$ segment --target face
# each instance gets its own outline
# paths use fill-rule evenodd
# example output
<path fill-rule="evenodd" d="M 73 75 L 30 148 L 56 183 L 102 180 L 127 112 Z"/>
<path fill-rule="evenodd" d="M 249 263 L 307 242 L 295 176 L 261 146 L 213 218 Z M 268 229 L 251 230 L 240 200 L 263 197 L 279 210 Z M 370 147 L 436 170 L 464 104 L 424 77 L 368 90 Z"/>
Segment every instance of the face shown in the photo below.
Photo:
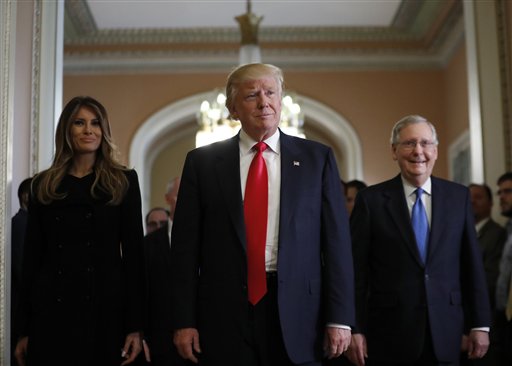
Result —
<path fill-rule="evenodd" d="M 95 154 L 101 144 L 102 134 L 100 123 L 95 113 L 90 109 L 86 107 L 81 107 L 77 114 L 72 122 L 71 131 L 71 136 L 74 152 L 77 154 Z"/>
<path fill-rule="evenodd" d="M 500 202 L 501 214 L 507 217 L 512 217 L 512 180 L 505 180 L 498 185 L 498 195 Z"/>
<path fill-rule="evenodd" d="M 264 77 L 259 79 L 246 81 L 240 84 L 232 108 L 230 112 L 233 117 L 240 120 L 242 127 L 247 134 L 257 141 L 260 141 L 273 135 L 276 131 L 280 122 L 281 110 L 281 93 L 277 81 L 272 77 Z"/>
<path fill-rule="evenodd" d="M 162 210 L 155 210 L 150 213 L 148 217 L 147 228 L 147 233 L 153 232 L 164 225 L 168 222 L 168 216 L 166 212 Z"/>
<path fill-rule="evenodd" d="M 346 196 L 346 207 L 349 214 L 350 215 L 353 209 L 355 201 L 356 196 L 358 191 L 357 190 L 355 187 L 350 187 L 347 189 Z"/>
<path fill-rule="evenodd" d="M 484 188 L 479 186 L 471 186 L 470 188 L 471 200 L 474 216 L 477 223 L 482 220 L 490 216 L 491 211 L 492 207 L 492 203 L 487 194 Z"/>
<path fill-rule="evenodd" d="M 176 205 L 179 188 L 180 183 L 180 179 L 176 180 L 172 190 L 165 195 L 166 202 L 168 203 L 169 207 L 170 215 L 170 219 L 173 220 Z"/>
<path fill-rule="evenodd" d="M 392 153 L 393 159 L 397 161 L 403 176 L 408 182 L 417 187 L 421 186 L 431 175 L 437 156 L 437 147 L 433 142 L 432 130 L 427 123 L 415 123 L 407 126 L 400 131 L 398 143 L 392 146 Z"/>

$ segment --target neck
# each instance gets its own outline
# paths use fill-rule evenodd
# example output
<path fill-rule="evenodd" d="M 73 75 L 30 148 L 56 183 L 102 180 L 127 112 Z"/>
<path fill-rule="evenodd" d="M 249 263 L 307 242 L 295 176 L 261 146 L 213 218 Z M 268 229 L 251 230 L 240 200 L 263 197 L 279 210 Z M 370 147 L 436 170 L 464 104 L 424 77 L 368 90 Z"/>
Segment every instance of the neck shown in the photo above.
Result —
<path fill-rule="evenodd" d="M 75 157 L 71 167 L 69 171 L 69 175 L 70 174 L 77 177 L 81 177 L 85 176 L 89 174 L 93 171 L 94 163 L 95 161 L 94 156 L 86 155 L 88 156 L 83 155 Z"/>

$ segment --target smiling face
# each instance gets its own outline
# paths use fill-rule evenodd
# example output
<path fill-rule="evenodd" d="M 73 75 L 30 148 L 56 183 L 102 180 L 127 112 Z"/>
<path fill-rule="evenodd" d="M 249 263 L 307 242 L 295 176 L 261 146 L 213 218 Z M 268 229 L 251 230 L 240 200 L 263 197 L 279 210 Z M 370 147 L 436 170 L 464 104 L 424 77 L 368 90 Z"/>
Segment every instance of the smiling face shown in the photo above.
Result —
<path fill-rule="evenodd" d="M 102 136 L 102 131 L 99 119 L 91 109 L 86 107 L 81 107 L 71 123 L 70 131 L 70 135 L 74 152 L 76 154 L 95 154 L 101 144 Z"/>
<path fill-rule="evenodd" d="M 243 81 L 239 86 L 230 111 L 232 117 L 240 120 L 243 130 L 256 141 L 261 141 L 273 135 L 276 131 L 280 122 L 281 110 L 281 93 L 279 85 L 276 79 L 271 76 Z"/>
<path fill-rule="evenodd" d="M 437 157 L 437 146 L 434 142 L 434 138 L 431 127 L 425 122 L 409 124 L 400 130 L 398 142 L 392 145 L 392 153 L 393 159 L 397 161 L 401 171 L 402 176 L 410 183 L 416 187 L 422 186 L 432 173 Z M 411 142 L 417 142 L 414 144 Z"/>

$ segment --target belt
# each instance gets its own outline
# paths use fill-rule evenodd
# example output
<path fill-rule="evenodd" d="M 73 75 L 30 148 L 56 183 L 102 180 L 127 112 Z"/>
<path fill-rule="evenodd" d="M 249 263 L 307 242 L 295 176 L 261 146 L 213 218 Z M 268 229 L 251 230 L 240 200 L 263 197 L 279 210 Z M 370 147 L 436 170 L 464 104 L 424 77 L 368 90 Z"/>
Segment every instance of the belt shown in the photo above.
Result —
<path fill-rule="evenodd" d="M 277 271 L 272 271 L 270 272 L 266 272 L 266 279 L 268 280 L 277 279 Z"/>

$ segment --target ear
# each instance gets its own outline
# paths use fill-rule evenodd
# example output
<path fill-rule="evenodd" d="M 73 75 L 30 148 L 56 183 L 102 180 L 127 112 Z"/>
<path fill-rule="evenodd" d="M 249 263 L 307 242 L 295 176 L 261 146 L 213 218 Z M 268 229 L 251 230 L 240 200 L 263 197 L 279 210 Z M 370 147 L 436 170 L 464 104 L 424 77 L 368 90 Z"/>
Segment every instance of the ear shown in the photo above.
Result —
<path fill-rule="evenodd" d="M 229 109 L 230 116 L 232 119 L 239 120 L 239 117 L 237 112 L 235 108 L 233 107 L 230 111 Z"/>
<path fill-rule="evenodd" d="M 395 145 L 391 145 L 391 151 L 393 160 L 396 161 L 398 160 L 396 152 L 396 148 L 397 149 Z"/>

